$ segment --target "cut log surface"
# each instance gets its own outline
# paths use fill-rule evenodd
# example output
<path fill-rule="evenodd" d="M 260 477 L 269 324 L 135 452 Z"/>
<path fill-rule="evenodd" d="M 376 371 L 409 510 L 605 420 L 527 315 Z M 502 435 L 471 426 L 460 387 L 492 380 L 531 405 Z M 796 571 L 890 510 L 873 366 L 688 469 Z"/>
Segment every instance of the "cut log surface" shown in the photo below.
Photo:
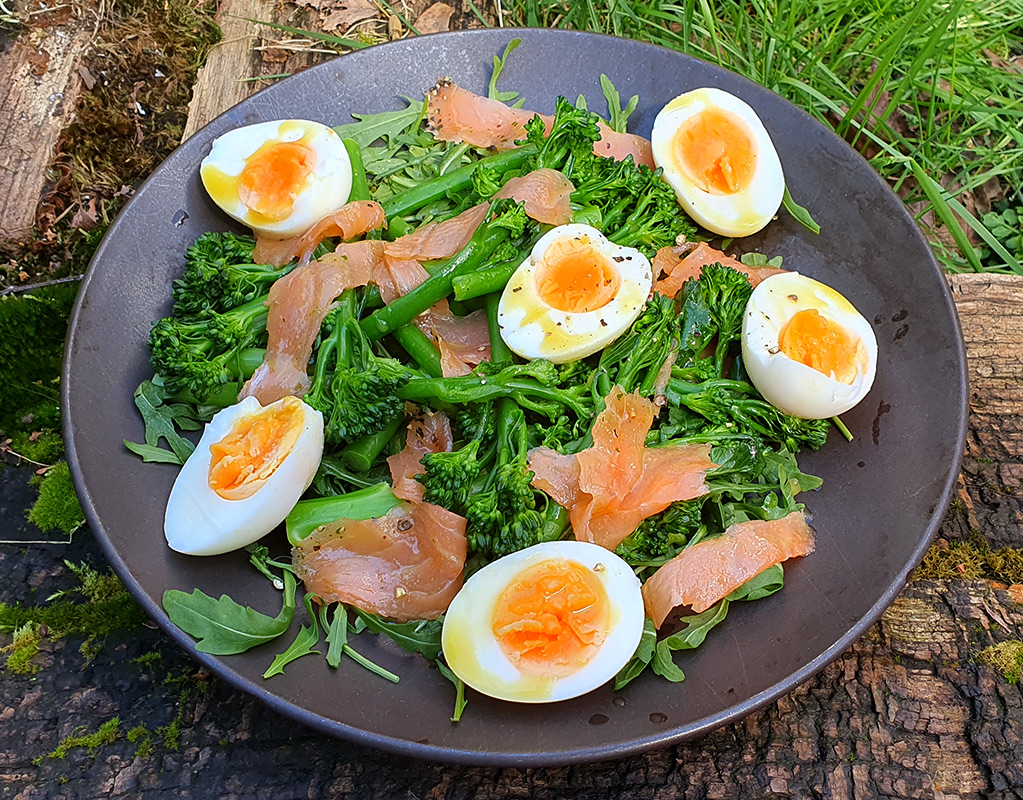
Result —
<path fill-rule="evenodd" d="M 669 798 L 737 800 L 771 797 L 847 799 L 899 798 L 1001 800 L 1023 797 L 1023 694 L 998 671 L 979 662 L 977 653 L 996 642 L 1023 638 L 1023 610 L 1015 587 L 955 579 L 911 582 L 876 625 L 830 666 L 767 708 L 697 740 L 621 760 L 575 767 L 521 770 L 443 766 L 396 757 L 319 735 L 274 713 L 258 701 L 197 670 L 191 659 L 156 631 L 144 628 L 109 639 L 91 662 L 82 657 L 79 639 L 43 639 L 35 676 L 0 673 L 0 780 L 4 798 L 374 798 L 579 798 Z M 1016 322 L 1023 300 L 1023 279 L 958 275 L 952 281 L 970 359 L 972 408 L 969 446 L 959 499 L 943 525 L 942 536 L 950 540 L 978 530 L 994 544 L 1023 544 L 1020 499 L 1023 327 Z M 79 531 L 69 548 L 0 548 L 0 602 L 32 603 L 35 586 L 51 591 L 74 583 L 62 559 L 102 564 L 102 555 L 87 533 Z M 46 757 L 68 736 L 91 733 L 116 716 L 120 734 L 108 745 L 72 747 L 63 758 Z M 144 726 L 151 743 L 141 747 L 137 726 Z"/>
<path fill-rule="evenodd" d="M 0 240 L 18 240 L 31 234 L 39 201 L 46 182 L 46 173 L 53 158 L 55 146 L 63 129 L 72 119 L 81 83 L 78 68 L 92 38 L 90 32 L 69 27 L 37 41 L 29 37 L 19 37 L 13 45 L 0 53 Z"/>

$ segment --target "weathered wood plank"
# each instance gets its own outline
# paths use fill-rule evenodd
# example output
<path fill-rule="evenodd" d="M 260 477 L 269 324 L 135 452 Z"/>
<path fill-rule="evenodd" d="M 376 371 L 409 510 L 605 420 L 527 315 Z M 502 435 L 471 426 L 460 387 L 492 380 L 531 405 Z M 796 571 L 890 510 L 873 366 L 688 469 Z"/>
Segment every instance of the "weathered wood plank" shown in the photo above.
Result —
<path fill-rule="evenodd" d="M 69 27 L 39 39 L 27 34 L 19 37 L 10 48 L 0 54 L 0 240 L 15 240 L 30 235 L 36 220 L 37 207 L 46 182 L 46 173 L 53 158 L 55 147 L 63 129 L 72 119 L 81 83 L 78 68 L 92 37 L 92 32 Z"/>
<path fill-rule="evenodd" d="M 945 526 L 945 532 L 956 529 L 961 533 L 976 529 L 995 545 L 1023 547 L 1023 278 L 1004 275 L 962 274 L 950 278 L 966 344 L 970 375 L 971 424 L 963 466 L 964 506 L 956 512 L 960 518 Z"/>

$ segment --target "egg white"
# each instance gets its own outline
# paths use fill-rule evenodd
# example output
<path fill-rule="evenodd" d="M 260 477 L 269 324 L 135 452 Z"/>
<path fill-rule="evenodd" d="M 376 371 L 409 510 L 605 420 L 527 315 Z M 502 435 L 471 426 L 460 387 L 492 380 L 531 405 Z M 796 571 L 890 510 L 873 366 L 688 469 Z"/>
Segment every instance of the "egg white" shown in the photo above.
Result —
<path fill-rule="evenodd" d="M 248 397 L 240 402 L 217 413 L 207 425 L 195 450 L 183 466 L 172 488 L 165 515 L 165 535 L 171 549 L 190 555 L 216 555 L 243 547 L 254 542 L 271 531 L 284 520 L 311 482 L 320 462 L 324 444 L 322 414 L 302 402 L 302 428 L 296 444 L 263 485 L 246 499 L 226 500 L 209 487 L 210 446 L 224 438 L 242 417 L 259 412 L 262 407 L 256 398 Z"/>
<path fill-rule="evenodd" d="M 597 229 L 585 224 L 574 223 L 555 227 L 538 240 L 529 256 L 515 272 L 503 291 L 498 308 L 498 322 L 502 339 L 513 352 L 526 359 L 543 358 L 559 364 L 580 359 L 599 351 L 623 334 L 641 313 L 649 295 L 652 283 L 651 262 L 638 250 L 613 244 Z M 568 312 L 551 306 L 539 295 L 536 276 L 549 248 L 559 239 L 587 237 L 596 250 L 604 254 L 619 275 L 620 285 L 617 294 L 603 307 L 587 312 Z"/>
<path fill-rule="evenodd" d="M 738 97 L 714 88 L 700 88 L 681 95 L 668 103 L 656 116 L 651 136 L 654 163 L 663 170 L 663 177 L 675 191 L 679 203 L 696 222 L 708 230 L 723 236 L 738 237 L 751 235 L 766 226 L 777 212 L 784 194 L 784 178 L 780 161 L 770 136 L 754 110 Z M 674 143 L 676 133 L 682 124 L 696 115 L 713 107 L 736 115 L 745 125 L 752 139 L 756 162 L 753 176 L 746 188 L 731 194 L 717 194 L 706 191 L 691 180 L 679 159 Z"/>
<path fill-rule="evenodd" d="M 281 239 L 302 234 L 317 222 L 340 208 L 348 201 L 352 184 L 352 169 L 349 155 L 341 139 L 333 129 L 320 123 L 306 120 L 278 120 L 243 127 L 232 130 L 215 139 L 210 152 L 201 163 L 200 176 L 207 191 L 216 204 L 228 215 L 259 233 Z M 301 143 L 313 151 L 316 162 L 294 202 L 290 214 L 283 219 L 274 221 L 248 207 L 238 195 L 238 180 L 249 158 L 268 142 Z"/>
<path fill-rule="evenodd" d="M 845 297 L 831 287 L 795 272 L 772 275 L 754 289 L 748 302 L 743 322 L 741 342 L 744 365 L 754 385 L 771 404 L 788 414 L 807 419 L 822 419 L 844 413 L 861 401 L 869 391 L 875 378 L 877 365 L 877 346 L 875 334 L 870 324 Z M 779 347 L 780 331 L 795 314 L 812 308 L 863 343 L 867 366 L 859 370 L 852 384 L 847 384 L 790 358 Z"/>
<path fill-rule="evenodd" d="M 442 635 L 444 657 L 453 672 L 468 685 L 480 692 L 499 699 L 527 703 L 553 702 L 573 698 L 599 687 L 615 676 L 634 654 L 642 635 L 645 613 L 639 582 L 630 567 L 614 553 L 592 543 L 573 541 L 556 541 L 538 544 L 494 561 L 469 578 L 445 612 Z M 522 673 L 504 654 L 492 631 L 492 620 L 500 595 L 522 571 L 550 559 L 565 559 L 582 565 L 598 578 L 607 593 L 610 609 L 608 634 L 600 649 L 590 661 L 571 674 L 558 677 L 535 676 Z"/>

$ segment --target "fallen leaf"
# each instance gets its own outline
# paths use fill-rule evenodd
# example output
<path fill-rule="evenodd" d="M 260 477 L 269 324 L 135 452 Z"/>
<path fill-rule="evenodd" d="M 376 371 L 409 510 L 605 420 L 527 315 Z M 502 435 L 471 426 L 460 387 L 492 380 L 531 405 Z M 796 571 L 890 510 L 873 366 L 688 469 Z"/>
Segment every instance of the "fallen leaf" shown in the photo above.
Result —
<path fill-rule="evenodd" d="M 401 38 L 403 32 L 403 28 L 402 24 L 395 14 L 389 14 L 387 18 L 387 24 L 388 38 L 391 40 L 395 40 Z"/>
<path fill-rule="evenodd" d="M 1013 601 L 1018 604 L 1023 604 L 1023 584 L 1011 584 L 1007 590 L 1009 595 Z"/>
<path fill-rule="evenodd" d="M 376 17 L 378 13 L 378 7 L 369 0 L 344 0 L 338 3 L 324 4 L 320 9 L 323 16 L 321 26 L 326 31 L 332 31 L 341 28 L 347 29 L 359 22 Z"/>
<path fill-rule="evenodd" d="M 448 31 L 451 17 L 455 10 L 444 2 L 438 2 L 427 8 L 414 22 L 414 27 L 422 34 L 434 33 Z"/>
<path fill-rule="evenodd" d="M 80 206 L 72 218 L 71 225 L 72 229 L 91 230 L 96 227 L 98 220 L 96 208 L 96 197 L 91 197 L 86 205 Z"/>

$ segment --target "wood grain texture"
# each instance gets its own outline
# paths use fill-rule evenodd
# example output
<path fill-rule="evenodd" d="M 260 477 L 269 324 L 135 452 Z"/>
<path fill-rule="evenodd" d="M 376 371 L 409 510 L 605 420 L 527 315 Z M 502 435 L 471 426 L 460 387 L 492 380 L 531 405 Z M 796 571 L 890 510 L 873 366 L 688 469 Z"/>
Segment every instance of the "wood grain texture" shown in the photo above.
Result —
<path fill-rule="evenodd" d="M 951 277 L 951 286 L 962 326 L 969 366 L 971 422 L 962 474 L 968 513 L 973 513 L 974 521 L 959 526 L 960 530 L 978 530 L 995 545 L 1023 547 L 1023 287 L 1023 278 L 1003 275 L 964 274 Z"/>
<path fill-rule="evenodd" d="M 35 222 L 37 207 L 47 179 L 46 172 L 52 160 L 56 144 L 63 129 L 72 120 L 81 82 L 78 67 L 92 38 L 91 32 L 70 28 L 42 37 L 20 37 L 0 55 L 0 240 L 14 240 L 30 235 Z"/>
<path fill-rule="evenodd" d="M 310 42 L 294 41 L 285 32 L 276 38 L 272 29 L 256 24 L 251 20 L 266 21 L 302 27 L 302 20 L 295 18 L 295 9 L 269 0 L 222 0 L 215 18 L 223 33 L 223 40 L 213 48 L 197 76 L 184 133 L 183 140 L 220 114 L 268 84 L 268 80 L 257 80 L 266 76 L 293 73 L 329 57 L 333 54 L 312 46 Z"/>

